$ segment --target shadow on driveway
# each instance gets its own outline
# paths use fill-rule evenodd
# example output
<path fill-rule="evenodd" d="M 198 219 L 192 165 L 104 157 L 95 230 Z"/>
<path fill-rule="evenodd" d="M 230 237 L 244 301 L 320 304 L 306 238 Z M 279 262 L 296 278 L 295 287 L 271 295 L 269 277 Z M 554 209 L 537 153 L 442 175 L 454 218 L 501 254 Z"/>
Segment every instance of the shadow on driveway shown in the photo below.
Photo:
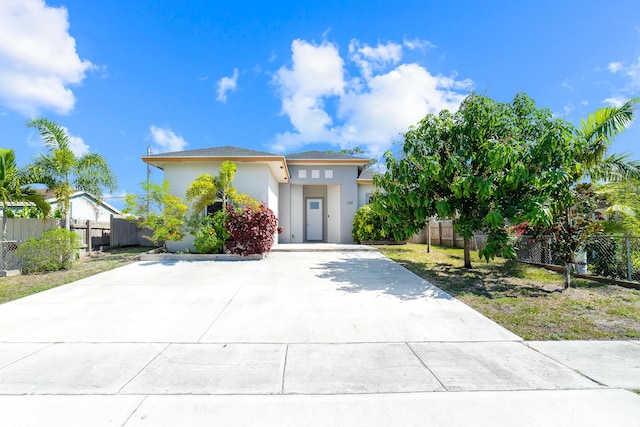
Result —
<path fill-rule="evenodd" d="M 442 299 L 451 300 L 453 297 L 436 287 L 430 284 L 392 261 L 385 259 L 352 258 L 321 263 L 319 267 L 312 268 L 319 271 L 315 274 L 318 278 L 328 279 L 341 285 L 337 290 L 353 293 L 367 291 L 377 291 L 404 300 L 411 300 L 423 298 Z"/>

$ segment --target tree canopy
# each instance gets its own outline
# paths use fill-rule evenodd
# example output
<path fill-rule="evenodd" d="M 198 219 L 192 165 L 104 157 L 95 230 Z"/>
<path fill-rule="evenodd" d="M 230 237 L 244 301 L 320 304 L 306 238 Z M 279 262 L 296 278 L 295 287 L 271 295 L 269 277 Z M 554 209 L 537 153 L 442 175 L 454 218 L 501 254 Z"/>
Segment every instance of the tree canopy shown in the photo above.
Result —
<path fill-rule="evenodd" d="M 117 188 L 117 178 L 110 169 L 106 160 L 102 155 L 95 153 L 89 153 L 82 156 L 76 156 L 72 150 L 68 134 L 65 128 L 46 118 L 37 118 L 29 121 L 26 126 L 36 128 L 49 151 L 47 154 L 41 154 L 28 169 L 28 175 L 32 182 L 46 185 L 49 189 L 53 191 L 65 219 L 65 228 L 69 229 L 70 197 L 76 191 L 87 191 L 101 201 L 103 194 L 103 187 L 114 192 Z"/>
<path fill-rule="evenodd" d="M 474 233 L 481 231 L 487 233 L 487 244 L 479 253 L 488 260 L 499 254 L 509 259 L 515 257 L 515 252 L 509 242 L 505 224 L 525 222 L 532 228 L 556 230 L 568 213 L 577 212 L 584 216 L 584 209 L 575 209 L 577 203 L 585 207 L 584 198 L 593 194 L 592 189 L 578 185 L 585 179 L 614 180 L 638 176 L 639 163 L 629 160 L 626 155 L 608 154 L 608 149 L 613 137 L 626 128 L 632 120 L 637 98 L 619 107 L 606 107 L 593 113 L 577 127 L 552 115 L 548 109 L 538 109 L 532 99 L 524 94 L 517 94 L 510 103 L 499 103 L 485 96 L 473 94 L 465 99 L 457 112 L 442 111 L 438 115 L 429 114 L 405 133 L 401 156 L 396 159 L 389 151 L 384 155 L 388 172 L 375 178 L 376 186 L 384 191 L 373 197 L 379 207 L 390 214 L 386 227 L 398 230 L 407 237 L 424 227 L 428 217 L 451 218 L 454 223 L 454 231 L 465 239 L 465 267 L 470 267 L 469 244 Z M 587 230 L 588 227 L 564 227 L 573 230 Z"/>
<path fill-rule="evenodd" d="M 387 172 L 376 178 L 376 185 L 386 193 L 375 196 L 390 209 L 391 227 L 400 223 L 407 236 L 422 228 L 429 217 L 450 218 L 454 220 L 454 229 L 465 241 L 465 267 L 471 267 L 469 252 L 473 232 L 486 231 L 488 235 L 486 247 L 479 254 L 488 259 L 498 255 L 514 258 L 515 252 L 509 243 L 504 221 L 525 221 L 536 224 L 550 223 L 549 194 L 557 187 L 558 183 L 568 179 L 567 165 L 572 127 L 568 122 L 554 118 L 549 110 L 536 108 L 534 101 L 524 94 L 519 94 L 509 103 L 500 103 L 481 95 L 469 95 L 455 113 L 444 110 L 437 115 L 429 114 L 405 133 L 401 157 L 397 160 L 389 151 L 385 156 Z"/>

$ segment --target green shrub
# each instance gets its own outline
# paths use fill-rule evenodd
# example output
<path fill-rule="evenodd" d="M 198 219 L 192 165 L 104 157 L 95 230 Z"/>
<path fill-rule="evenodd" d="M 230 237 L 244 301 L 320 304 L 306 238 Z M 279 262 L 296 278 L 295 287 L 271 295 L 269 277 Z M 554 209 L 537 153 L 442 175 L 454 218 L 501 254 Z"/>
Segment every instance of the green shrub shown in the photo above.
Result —
<path fill-rule="evenodd" d="M 195 238 L 194 245 L 198 253 L 213 254 L 222 253 L 225 241 L 230 236 L 226 230 L 224 211 L 218 211 L 212 216 L 208 216 L 200 217 L 190 223 L 190 227 Z"/>
<path fill-rule="evenodd" d="M 65 229 L 61 228 L 47 231 L 39 238 L 31 238 L 19 246 L 16 251 L 16 255 L 20 261 L 22 273 L 28 273 L 54 271 L 70 268 L 76 257 L 78 249 L 82 247 L 80 236 L 75 233 Z"/>
<path fill-rule="evenodd" d="M 374 209 L 371 204 L 367 204 L 358 209 L 354 217 L 352 233 L 353 240 L 357 242 L 368 241 L 377 241 L 386 240 L 390 238 L 384 231 L 384 224 L 386 219 L 384 215 Z"/>

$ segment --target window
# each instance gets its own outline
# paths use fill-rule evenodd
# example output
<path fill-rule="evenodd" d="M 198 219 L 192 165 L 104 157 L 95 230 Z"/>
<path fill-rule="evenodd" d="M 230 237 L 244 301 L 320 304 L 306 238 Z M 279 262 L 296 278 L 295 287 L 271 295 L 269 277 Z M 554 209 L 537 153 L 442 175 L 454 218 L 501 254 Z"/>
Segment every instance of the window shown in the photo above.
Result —
<path fill-rule="evenodd" d="M 303 169 L 302 169 L 298 171 L 298 178 L 299 178 L 303 179 L 307 177 L 307 171 Z"/>
<path fill-rule="evenodd" d="M 310 205 L 310 209 L 314 210 L 318 210 L 320 206 L 320 203 L 316 201 L 312 201 L 308 204 Z"/>
<path fill-rule="evenodd" d="M 211 216 L 215 214 L 217 212 L 221 210 L 222 210 L 222 201 L 216 201 L 214 204 L 207 206 L 206 211 L 206 215 L 210 215 Z"/>
<path fill-rule="evenodd" d="M 320 178 L 320 171 L 318 170 L 312 170 L 312 178 Z"/>
<path fill-rule="evenodd" d="M 332 170 L 329 169 L 324 171 L 324 177 L 327 179 L 332 179 L 333 177 L 333 170 Z"/>

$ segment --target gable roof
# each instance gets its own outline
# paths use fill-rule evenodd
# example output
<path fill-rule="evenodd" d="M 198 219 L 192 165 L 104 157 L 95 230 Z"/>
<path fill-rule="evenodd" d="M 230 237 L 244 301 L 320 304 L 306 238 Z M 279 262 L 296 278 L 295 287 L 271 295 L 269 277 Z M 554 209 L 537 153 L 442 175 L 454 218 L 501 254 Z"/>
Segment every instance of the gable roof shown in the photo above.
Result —
<path fill-rule="evenodd" d="M 284 156 L 255 150 L 232 146 L 223 146 L 219 147 L 214 147 L 173 152 L 142 156 L 144 162 L 163 170 L 166 164 L 173 163 L 196 162 L 216 162 L 231 161 L 235 163 L 255 163 L 266 164 L 270 169 L 277 181 L 281 183 L 285 183 L 289 182 L 289 174 L 286 162 Z"/>
<path fill-rule="evenodd" d="M 223 146 L 219 147 L 214 147 L 163 153 L 144 156 L 147 158 L 178 157 L 182 157 L 186 158 L 191 157 L 283 157 L 275 154 L 233 146 Z"/>
<path fill-rule="evenodd" d="M 373 169 L 371 167 L 367 166 L 361 172 L 357 179 L 357 182 L 362 183 L 372 183 L 373 181 L 373 177 L 375 173 Z"/>
<path fill-rule="evenodd" d="M 308 151 L 289 154 L 285 156 L 286 160 L 288 164 L 320 164 L 324 163 L 339 164 L 354 164 L 363 166 L 369 163 L 370 159 L 329 151 L 322 151 L 314 150 L 312 151 Z"/>

